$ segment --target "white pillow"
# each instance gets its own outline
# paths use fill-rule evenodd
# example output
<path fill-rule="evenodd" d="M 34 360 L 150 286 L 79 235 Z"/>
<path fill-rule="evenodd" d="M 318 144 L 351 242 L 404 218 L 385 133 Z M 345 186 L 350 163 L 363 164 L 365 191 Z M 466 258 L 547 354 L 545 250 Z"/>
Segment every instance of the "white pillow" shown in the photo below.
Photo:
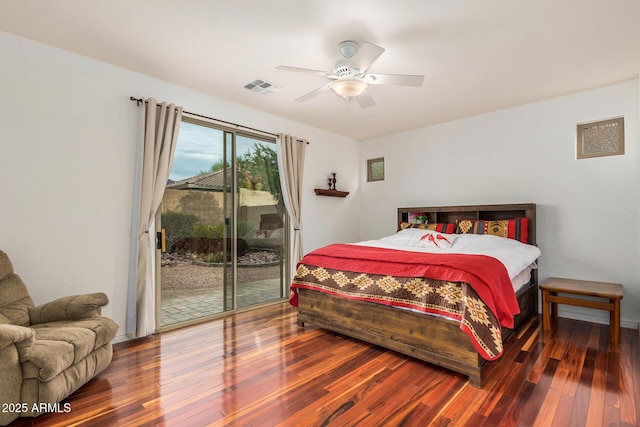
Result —
<path fill-rule="evenodd" d="M 424 230 L 415 228 L 408 228 L 399 231 L 392 235 L 381 238 L 380 241 L 386 244 L 401 245 L 412 246 L 416 246 L 420 238 L 428 231 Z"/>

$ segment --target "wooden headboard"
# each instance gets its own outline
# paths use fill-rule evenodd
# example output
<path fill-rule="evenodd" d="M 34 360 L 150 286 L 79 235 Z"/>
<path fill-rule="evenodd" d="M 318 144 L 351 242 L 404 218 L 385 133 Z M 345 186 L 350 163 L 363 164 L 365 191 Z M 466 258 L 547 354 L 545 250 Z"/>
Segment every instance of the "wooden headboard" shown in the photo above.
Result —
<path fill-rule="evenodd" d="M 409 222 L 410 213 L 416 213 L 421 212 L 426 213 L 429 223 L 451 223 L 456 224 L 462 220 L 498 220 L 511 219 L 521 217 L 529 218 L 528 240 L 530 244 L 536 245 L 536 205 L 532 203 L 526 203 L 522 204 L 505 204 L 483 205 L 453 206 L 425 207 L 398 208 L 397 212 L 398 218 L 398 230 L 401 222 Z"/>

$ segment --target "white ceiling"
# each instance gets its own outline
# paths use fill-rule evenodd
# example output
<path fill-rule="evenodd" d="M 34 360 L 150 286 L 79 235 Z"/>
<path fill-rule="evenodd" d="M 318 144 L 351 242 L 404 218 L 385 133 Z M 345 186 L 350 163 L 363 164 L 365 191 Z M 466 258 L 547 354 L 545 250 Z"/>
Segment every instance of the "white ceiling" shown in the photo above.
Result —
<path fill-rule="evenodd" d="M 0 29 L 222 98 L 360 140 L 466 117 L 638 77 L 640 70 L 640 0 L 623 0 L 327 0 L 319 1 L 297 0 L 0 0 Z M 278 64 L 329 71 L 340 55 L 336 44 L 345 40 L 374 43 L 387 49 L 368 71 L 376 73 L 425 74 L 423 87 L 370 86 L 369 90 L 377 105 L 364 110 L 328 91 L 302 104 L 293 100 L 328 82 L 324 77 L 276 70 Z M 257 76 L 283 88 L 275 94 L 261 95 L 243 88 Z M 193 112 L 220 117 L 215 112 Z"/>

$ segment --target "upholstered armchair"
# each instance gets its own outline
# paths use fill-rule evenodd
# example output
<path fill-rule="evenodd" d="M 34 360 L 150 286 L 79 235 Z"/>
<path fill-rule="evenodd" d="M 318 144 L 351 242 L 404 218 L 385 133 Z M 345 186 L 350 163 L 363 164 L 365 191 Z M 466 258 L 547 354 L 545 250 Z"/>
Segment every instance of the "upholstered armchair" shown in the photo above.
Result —
<path fill-rule="evenodd" d="M 19 416 L 38 417 L 48 407 L 63 400 L 107 367 L 112 359 L 112 341 L 118 331 L 118 325 L 112 320 L 101 315 L 101 308 L 109 302 L 107 296 L 103 293 L 64 297 L 43 305 L 36 306 L 19 276 L 15 274 L 7 254 L 0 250 L 0 401 L 9 405 L 0 412 L 0 425 L 6 425 Z"/>

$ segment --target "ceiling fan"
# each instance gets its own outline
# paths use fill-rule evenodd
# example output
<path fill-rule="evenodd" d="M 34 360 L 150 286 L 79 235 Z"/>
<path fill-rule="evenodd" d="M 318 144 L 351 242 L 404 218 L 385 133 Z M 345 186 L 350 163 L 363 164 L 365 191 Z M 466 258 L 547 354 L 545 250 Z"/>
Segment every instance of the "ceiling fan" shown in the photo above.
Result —
<path fill-rule="evenodd" d="M 366 108 L 376 104 L 370 94 L 366 91 L 369 85 L 396 85 L 420 87 L 425 77 L 421 75 L 411 75 L 366 73 L 370 67 L 386 49 L 365 41 L 361 46 L 356 42 L 348 40 L 341 42 L 338 46 L 338 50 L 344 58 L 337 61 L 331 71 L 324 71 L 286 66 L 278 66 L 276 69 L 324 76 L 332 81 L 296 99 L 299 102 L 306 101 L 324 92 L 332 90 L 338 95 L 348 100 L 355 99 L 362 108 Z"/>

